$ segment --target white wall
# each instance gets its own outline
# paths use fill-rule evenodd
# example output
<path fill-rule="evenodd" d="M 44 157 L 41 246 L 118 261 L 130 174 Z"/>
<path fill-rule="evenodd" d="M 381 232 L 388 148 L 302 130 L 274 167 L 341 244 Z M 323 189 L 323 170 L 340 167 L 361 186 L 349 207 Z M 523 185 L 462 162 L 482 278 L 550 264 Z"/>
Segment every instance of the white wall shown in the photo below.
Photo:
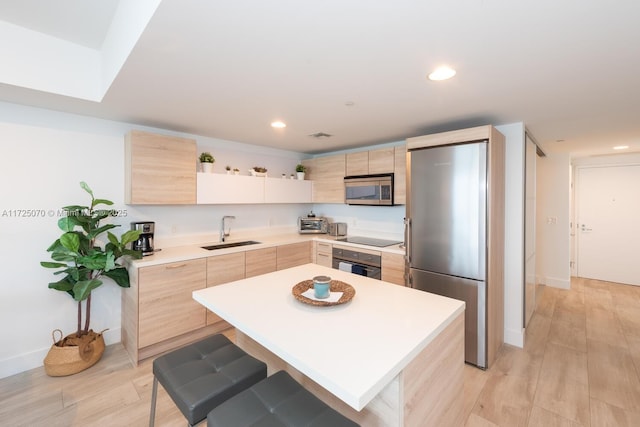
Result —
<path fill-rule="evenodd" d="M 79 186 L 80 181 L 85 180 L 99 197 L 113 200 L 115 209 L 126 209 L 128 215 L 113 222 L 121 225 L 120 231 L 128 230 L 130 221 L 151 220 L 156 222 L 156 244 L 160 247 L 204 237 L 217 239 L 221 215 L 236 215 L 231 233 L 245 233 L 254 228 L 293 227 L 298 216 L 306 214 L 312 206 L 303 204 L 286 205 L 166 206 L 128 206 L 124 204 L 124 134 L 133 128 L 196 138 L 200 151 L 211 151 L 216 158 L 215 172 L 222 173 L 226 163 L 245 171 L 253 165 L 265 165 L 272 176 L 293 172 L 295 166 L 304 156 L 297 153 L 143 127 L 130 124 L 90 118 L 0 102 L 0 140 L 2 145 L 0 192 L 0 256 L 3 261 L 3 279 L 0 292 L 0 342 L 12 344 L 0 346 L 0 378 L 42 365 L 42 361 L 51 343 L 51 331 L 58 327 L 66 334 L 75 330 L 75 302 L 65 294 L 47 288 L 47 284 L 55 279 L 51 271 L 40 267 L 39 261 L 50 260 L 46 249 L 58 236 L 55 212 L 63 205 L 88 202 L 86 196 Z M 518 124 L 497 127 L 507 137 L 507 247 L 505 273 L 505 338 L 508 343 L 520 346 L 522 342 L 523 176 L 524 125 Z M 365 207 L 323 204 L 313 206 L 316 213 L 349 223 L 351 234 L 371 235 L 402 240 L 404 207 Z M 92 309 L 92 327 L 97 330 L 110 329 L 104 334 L 108 344 L 120 341 L 121 289 L 111 283 L 106 283 L 95 292 Z M 11 213 L 21 209 L 43 210 L 44 216 L 26 218 Z"/>
<path fill-rule="evenodd" d="M 237 217 L 232 226 L 232 234 L 253 228 L 266 227 L 294 226 L 298 216 L 307 213 L 310 205 L 158 206 L 128 206 L 124 204 L 124 134 L 132 128 L 154 130 L 128 124 L 95 119 L 0 102 L 0 138 L 2 149 L 0 160 L 0 257 L 3 265 L 0 298 L 0 343 L 0 378 L 42 365 L 43 358 L 52 342 L 51 331 L 59 327 L 66 335 L 76 329 L 76 304 L 67 294 L 48 289 L 48 283 L 57 280 L 50 270 L 42 268 L 38 262 L 51 260 L 45 249 L 59 236 L 56 211 L 67 204 L 88 204 L 88 196 L 79 186 L 79 181 L 87 181 L 97 197 L 113 200 L 115 209 L 127 209 L 127 216 L 113 221 L 123 226 L 116 230 L 116 235 L 128 229 L 130 221 L 155 220 L 157 227 L 156 242 L 158 246 L 209 233 L 217 240 L 221 215 L 233 215 Z M 212 151 L 217 160 L 215 170 L 222 173 L 226 162 L 236 165 L 244 171 L 256 164 L 264 165 L 278 173 L 286 171 L 291 172 L 303 156 L 296 153 L 196 136 L 199 149 Z M 112 283 L 106 283 L 93 294 L 91 325 L 95 330 L 109 329 L 104 335 L 108 344 L 120 341 L 121 289 Z M 44 216 L 26 217 L 20 215 L 19 210 L 36 210 Z"/>
<path fill-rule="evenodd" d="M 564 289 L 570 289 L 570 223 L 571 219 L 570 210 L 571 195 L 570 190 L 571 172 L 570 155 L 566 153 L 549 153 L 546 157 L 538 158 L 537 169 L 536 251 L 537 255 L 536 275 L 538 283 Z"/>
<path fill-rule="evenodd" d="M 515 123 L 496 127 L 505 137 L 506 142 L 505 165 L 505 269 L 504 273 L 505 289 L 504 337 L 506 343 L 520 347 L 524 346 L 524 329 L 523 325 L 524 295 L 524 185 L 525 145 L 525 127 L 523 123 Z"/>

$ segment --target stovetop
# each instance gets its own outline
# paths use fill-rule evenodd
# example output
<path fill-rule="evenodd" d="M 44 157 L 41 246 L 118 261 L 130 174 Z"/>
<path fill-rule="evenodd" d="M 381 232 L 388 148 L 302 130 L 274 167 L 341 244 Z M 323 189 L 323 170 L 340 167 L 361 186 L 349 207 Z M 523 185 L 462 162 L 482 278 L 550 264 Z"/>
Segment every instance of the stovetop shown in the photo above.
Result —
<path fill-rule="evenodd" d="M 360 244 L 372 246 L 377 247 L 385 247 L 394 245 L 402 243 L 402 241 L 397 241 L 366 237 L 358 236 L 350 236 L 348 237 L 338 238 L 337 241 L 341 241 L 349 243 Z"/>

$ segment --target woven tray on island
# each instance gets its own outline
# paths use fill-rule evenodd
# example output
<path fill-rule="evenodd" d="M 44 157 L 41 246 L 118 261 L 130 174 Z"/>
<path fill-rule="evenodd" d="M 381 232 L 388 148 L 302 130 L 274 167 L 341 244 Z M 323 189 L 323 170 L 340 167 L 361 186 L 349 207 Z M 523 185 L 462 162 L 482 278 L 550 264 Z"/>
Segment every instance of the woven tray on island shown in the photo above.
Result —
<path fill-rule="evenodd" d="M 330 292 L 341 292 L 343 293 L 340 299 L 334 302 L 326 301 L 321 301 L 308 298 L 301 294 L 313 287 L 313 280 L 305 280 L 295 285 L 292 289 L 292 294 L 297 300 L 310 305 L 321 306 L 330 306 L 342 304 L 351 301 L 355 294 L 355 289 L 350 285 L 344 282 L 337 280 L 330 280 Z"/>

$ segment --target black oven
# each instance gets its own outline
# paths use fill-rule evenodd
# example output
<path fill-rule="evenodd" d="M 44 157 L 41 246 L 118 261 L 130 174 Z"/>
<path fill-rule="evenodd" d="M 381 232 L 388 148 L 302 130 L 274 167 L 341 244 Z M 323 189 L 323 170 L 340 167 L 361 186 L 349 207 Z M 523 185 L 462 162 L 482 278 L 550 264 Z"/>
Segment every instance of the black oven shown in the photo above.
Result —
<path fill-rule="evenodd" d="M 332 268 L 347 271 L 364 276 L 380 280 L 381 278 L 381 256 L 353 250 L 335 247 L 333 248 L 333 255 Z"/>

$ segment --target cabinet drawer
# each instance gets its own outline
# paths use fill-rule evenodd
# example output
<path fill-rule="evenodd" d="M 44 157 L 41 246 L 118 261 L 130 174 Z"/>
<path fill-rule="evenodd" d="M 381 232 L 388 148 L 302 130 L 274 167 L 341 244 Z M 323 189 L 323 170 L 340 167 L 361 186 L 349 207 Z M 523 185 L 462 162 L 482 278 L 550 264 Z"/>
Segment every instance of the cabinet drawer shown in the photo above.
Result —
<path fill-rule="evenodd" d="M 144 267 L 139 270 L 139 347 L 142 348 L 205 326 L 206 316 L 204 307 L 192 298 L 192 291 L 206 288 L 206 259 L 198 260 L 172 263 L 149 267 Z"/>
<path fill-rule="evenodd" d="M 316 249 L 317 253 L 321 253 L 330 254 L 332 253 L 332 244 L 328 243 L 320 242 L 316 242 Z"/>
<path fill-rule="evenodd" d="M 331 268 L 332 266 L 332 256 L 329 252 L 329 254 L 325 253 L 317 253 L 316 258 L 316 264 Z"/>

